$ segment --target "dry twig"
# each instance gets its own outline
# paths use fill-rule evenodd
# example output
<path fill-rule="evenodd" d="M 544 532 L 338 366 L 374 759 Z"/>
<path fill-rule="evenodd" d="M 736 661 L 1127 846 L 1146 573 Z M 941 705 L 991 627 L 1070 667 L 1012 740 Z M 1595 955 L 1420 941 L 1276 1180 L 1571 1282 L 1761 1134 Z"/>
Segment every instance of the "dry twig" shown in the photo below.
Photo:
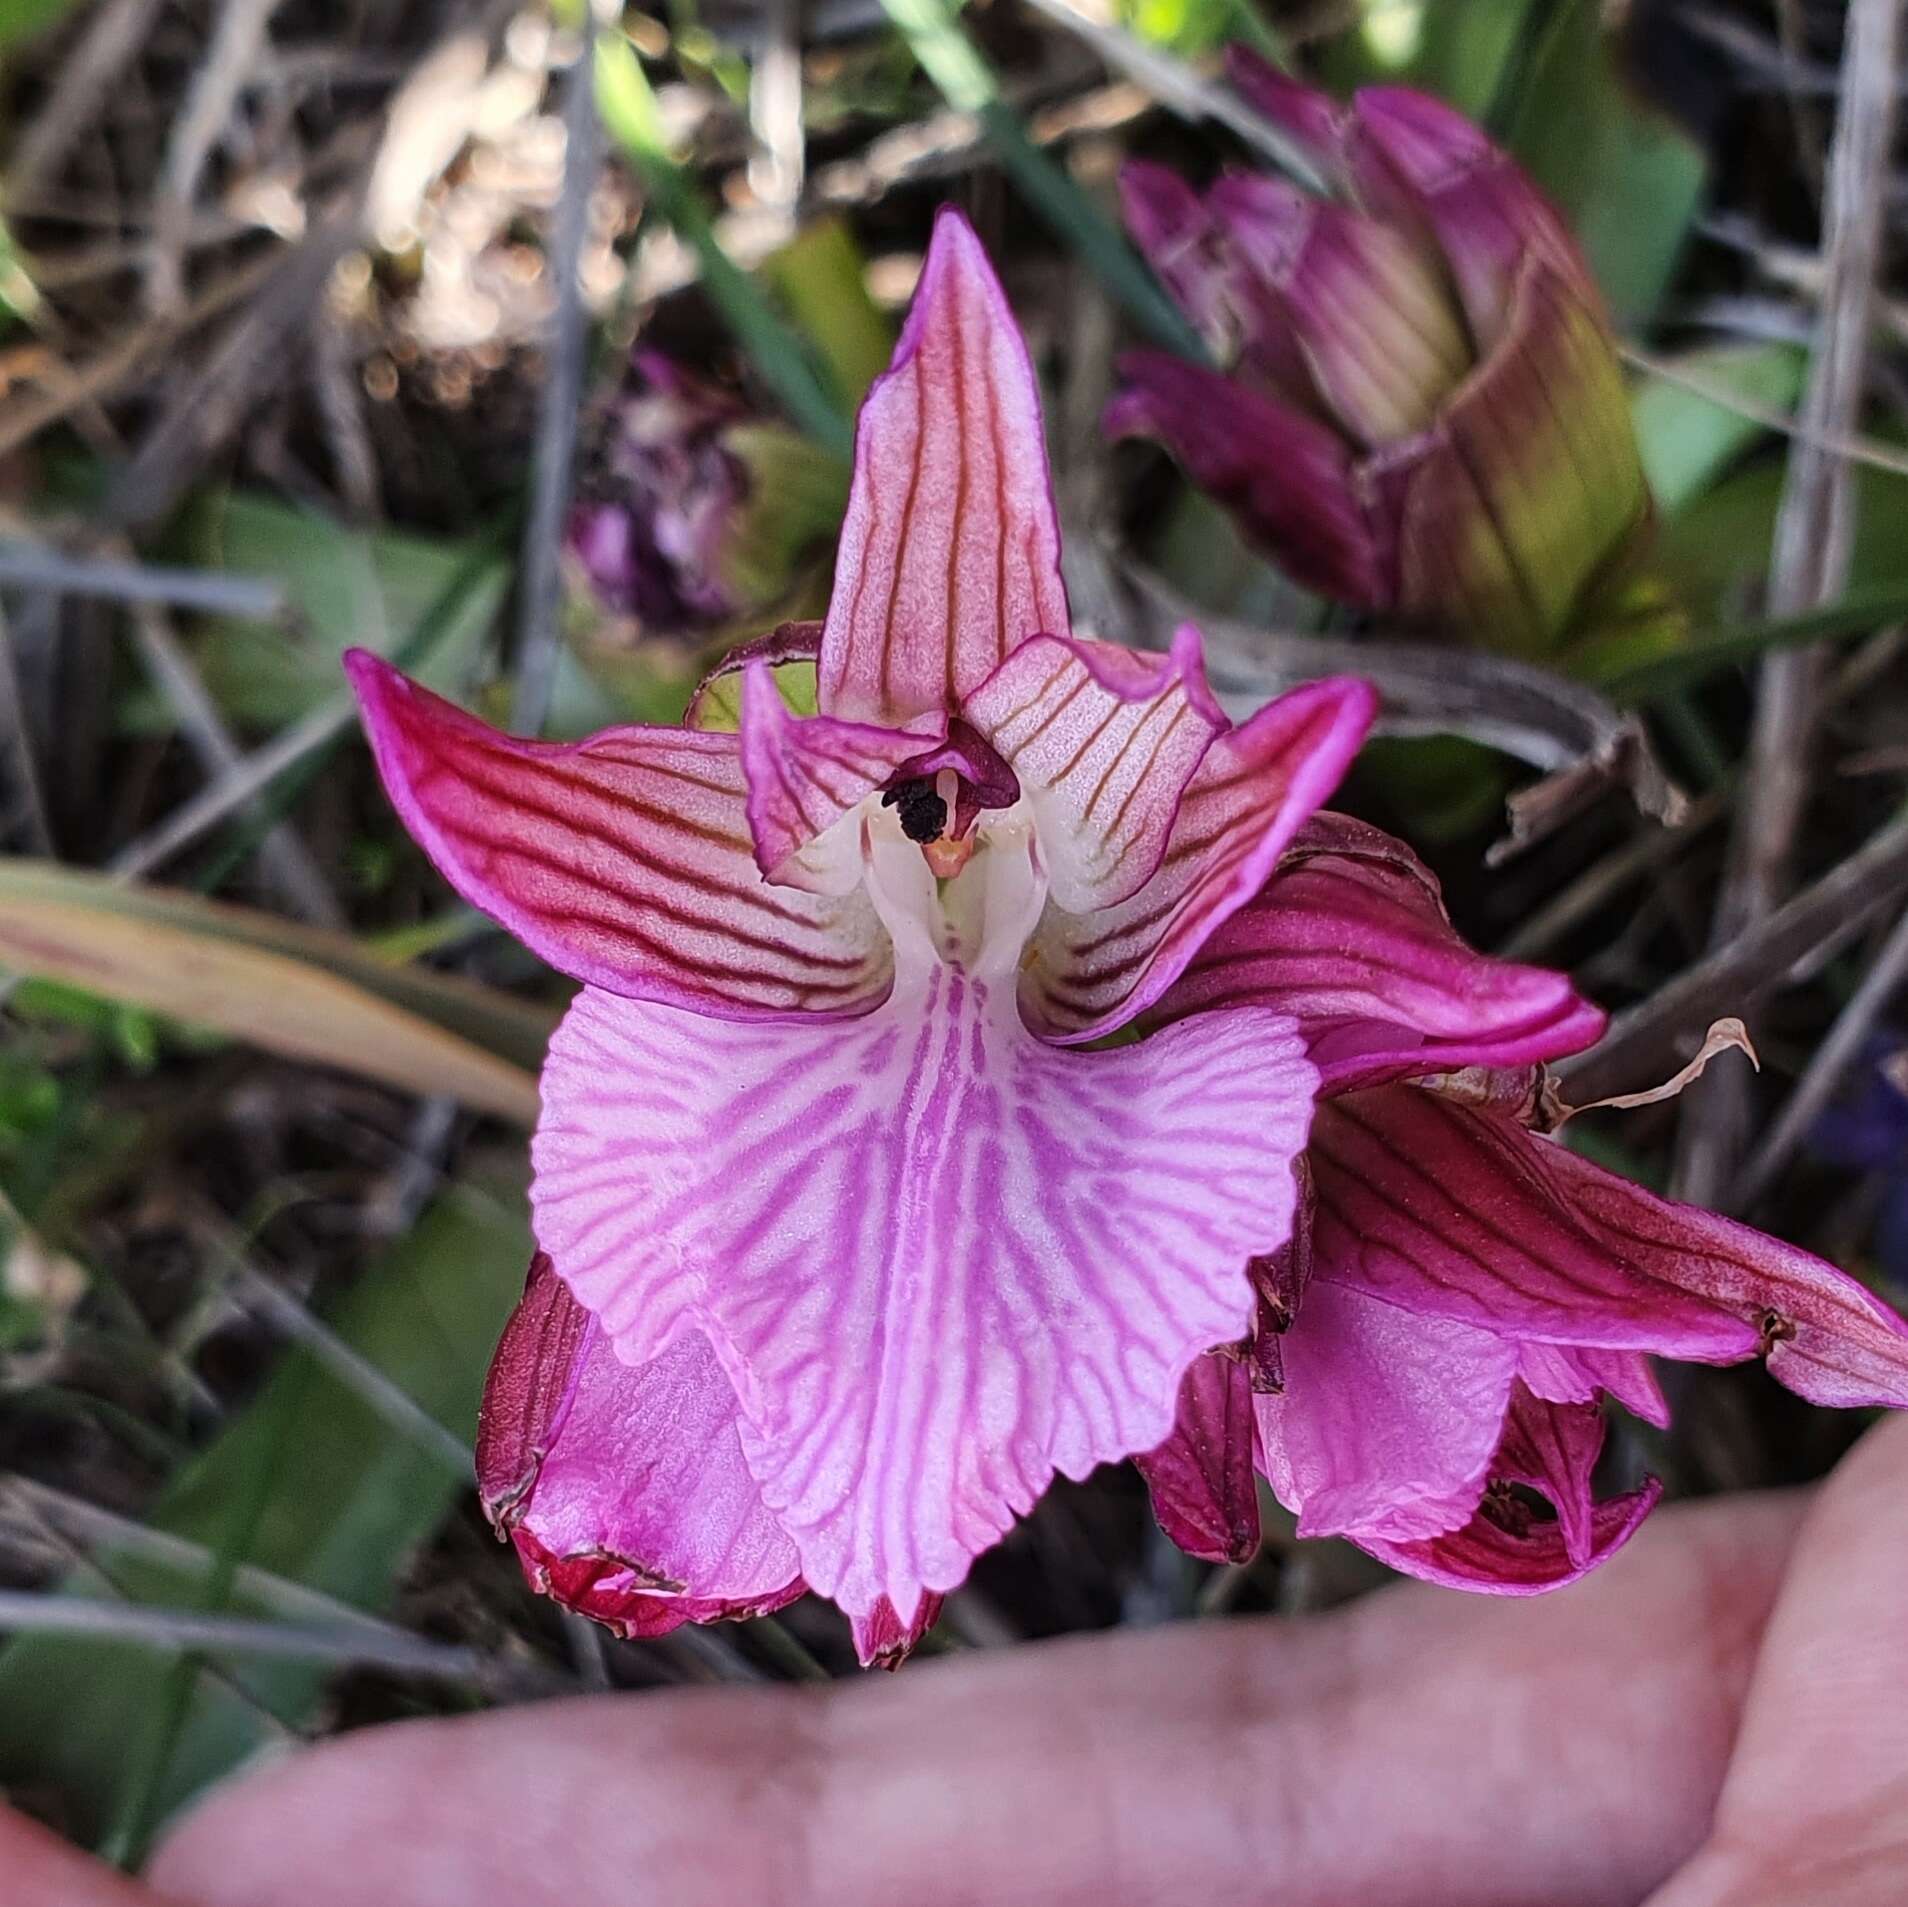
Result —
<path fill-rule="evenodd" d="M 1604 1040 L 1587 1054 L 1559 1064 L 1557 1073 L 1570 1081 L 1573 1100 L 1607 1097 L 1660 1076 L 1664 1052 L 1725 1013 L 1744 1011 L 1761 994 L 1805 969 L 1814 970 L 1877 916 L 1908 895 L 1908 817 L 1882 828 L 1859 850 L 1758 923 L 1749 927 L 1615 1020 Z"/>
<path fill-rule="evenodd" d="M 1825 287 L 1818 344 L 1800 417 L 1807 433 L 1793 443 L 1776 528 L 1767 607 L 1773 617 L 1797 615 L 1834 600 L 1846 586 L 1854 529 L 1853 469 L 1822 440 L 1851 436 L 1859 417 L 1883 220 L 1903 0 L 1852 0 L 1846 28 L 1842 92 L 1825 198 Z M 1764 661 L 1737 817 L 1712 930 L 1712 946 L 1720 949 L 1770 914 L 1787 884 L 1808 787 L 1811 737 L 1819 704 L 1822 652 L 1814 649 L 1773 654 Z M 1689 1097 L 1679 1144 L 1678 1190 L 1698 1203 L 1714 1203 L 1729 1184 L 1745 1136 L 1749 1102 L 1745 1081 L 1732 1071 Z"/>
<path fill-rule="evenodd" d="M 547 715 L 561 649 L 559 561 L 564 519 L 571 494 L 581 388 L 587 344 L 587 320 L 580 280 L 581 257 L 588 230 L 590 197 L 600 166 L 600 134 L 595 106 L 593 44 L 588 31 L 564 84 L 563 104 L 566 150 L 562 189 L 554 219 L 548 265 L 556 290 L 549 324 L 546 378 L 538 416 L 530 506 L 526 514 L 519 581 L 519 644 L 512 721 L 520 731 L 539 733 Z"/>

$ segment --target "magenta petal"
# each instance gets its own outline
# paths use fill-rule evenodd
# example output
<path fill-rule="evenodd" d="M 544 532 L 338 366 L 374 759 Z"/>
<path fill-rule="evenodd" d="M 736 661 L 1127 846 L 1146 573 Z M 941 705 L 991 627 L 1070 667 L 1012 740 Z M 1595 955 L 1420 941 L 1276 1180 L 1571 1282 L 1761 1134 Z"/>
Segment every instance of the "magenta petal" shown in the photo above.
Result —
<path fill-rule="evenodd" d="M 1141 435 L 1157 439 L 1182 464 L 1191 480 L 1235 515 L 1244 533 L 1274 556 L 1295 582 L 1337 599 L 1373 608 L 1388 604 L 1393 587 L 1355 478 L 1351 446 L 1334 429 L 1231 378 L 1158 352 L 1126 353 L 1118 363 L 1123 388 L 1108 406 L 1103 426 L 1112 436 Z"/>
<path fill-rule="evenodd" d="M 1145 654 L 1103 643 L 1044 636 L 1024 644 L 967 699 L 962 712 L 1010 765 L 1032 807 L 1043 862 L 1055 904 L 1075 914 L 1125 901 L 1153 876 L 1164 854 L 1182 796 L 1214 737 L 1231 727 L 1206 685 L 1199 633 L 1188 624 L 1176 634 L 1170 655 Z"/>
<path fill-rule="evenodd" d="M 1164 1444 L 1134 1460 L 1150 1491 L 1154 1513 L 1162 1529 L 1180 1549 L 1199 1559 L 1217 1564 L 1246 1562 L 1258 1551 L 1260 1532 L 1254 1465 L 1254 1413 L 1247 1367 L 1223 1351 L 1197 1358 L 1182 1379 L 1174 1428 Z"/>
<path fill-rule="evenodd" d="M 890 370 L 876 380 L 859 417 L 853 485 L 839 544 L 821 657 L 821 712 L 862 723 L 903 724 L 922 714 L 947 714 L 1023 641 L 1036 633 L 1067 634 L 1070 625 L 1059 565 L 1059 541 L 1033 369 L 999 284 L 975 234 L 958 213 L 945 207 L 938 217 L 922 277 Z"/>
<path fill-rule="evenodd" d="M 1516 1348 L 1490 1331 L 1410 1312 L 1316 1277 L 1283 1343 L 1285 1389 L 1255 1398 L 1261 1463 L 1276 1497 L 1297 1515 L 1299 1536 L 1347 1534 L 1359 1540 L 1413 1541 L 1462 1526 L 1483 1492 L 1515 1381 Z"/>
<path fill-rule="evenodd" d="M 1583 1200 L 1581 1178 L 1587 1174 L 1651 1199 L 1511 1120 L 1417 1085 L 1393 1084 L 1332 1099 L 1319 1106 L 1308 1153 L 1317 1195 L 1313 1243 L 1317 1273 L 1421 1313 L 1459 1320 L 1515 1338 L 1655 1351 L 1692 1361 L 1730 1362 L 1753 1354 L 1759 1338 L 1756 1323 L 1680 1286 L 1677 1255 L 1646 1250 L 1623 1214 L 1606 1226 Z"/>
<path fill-rule="evenodd" d="M 1605 1442 L 1605 1422 L 1595 1404 L 1561 1404 L 1542 1399 L 1520 1385 L 1515 1393 L 1502 1442 L 1492 1465 L 1492 1479 L 1526 1486 L 1542 1493 L 1554 1506 L 1567 1557 L 1574 1567 L 1587 1567 L 1595 1546 L 1593 1476 Z"/>
<path fill-rule="evenodd" d="M 1225 174 L 1210 187 L 1206 212 L 1221 236 L 1218 242 L 1223 274 L 1221 293 L 1237 337 L 1236 374 L 1308 415 L 1322 413 L 1325 403 L 1286 294 L 1291 273 L 1320 214 L 1320 202 L 1283 181 L 1263 174 L 1243 172 Z"/>
<path fill-rule="evenodd" d="M 1519 1343 L 1519 1377 L 1536 1397 L 1555 1403 L 1591 1403 L 1606 1393 L 1632 1414 L 1662 1429 L 1670 1423 L 1670 1410 L 1647 1356 L 1637 1352 L 1526 1341 Z"/>
<path fill-rule="evenodd" d="M 1326 91 L 1296 81 L 1252 49 L 1235 41 L 1224 50 L 1226 78 L 1254 110 L 1289 137 L 1321 159 L 1333 159 L 1342 144 L 1350 122 L 1346 108 Z"/>
<path fill-rule="evenodd" d="M 1214 188 L 1215 208 L 1229 184 L 1230 229 L 1236 255 L 1256 268 L 1284 311 L 1319 392 L 1344 428 L 1368 447 L 1395 441 L 1425 427 L 1472 366 L 1472 348 L 1436 261 L 1406 232 L 1345 208 L 1305 198 L 1287 189 L 1266 216 L 1267 183 L 1255 182 L 1250 197 L 1238 189 L 1243 182 L 1226 181 Z"/>
<path fill-rule="evenodd" d="M 1294 834 L 1343 777 L 1372 719 L 1375 698 L 1367 683 L 1335 678 L 1306 686 L 1272 702 L 1242 725 L 1214 738 L 1185 789 L 1159 869 L 1144 887 L 1117 905 L 1075 915 L 1050 903 L 1032 942 L 1033 959 L 1022 976 L 1022 1001 L 1031 1023 L 1049 1037 L 1082 1042 L 1126 1024 L 1167 990 L 1211 935 L 1259 890 Z"/>
<path fill-rule="evenodd" d="M 1553 1144 L 1520 1133 L 1525 1147 L 1550 1152 L 1551 1183 L 1586 1223 L 1624 1244 L 1647 1276 L 1706 1300 L 1754 1329 L 1772 1376 L 1813 1403 L 1837 1407 L 1908 1407 L 1908 1324 L 1854 1279 L 1815 1255 L 1718 1214 L 1659 1196 Z"/>
<path fill-rule="evenodd" d="M 1555 1059 L 1595 1043 L 1605 1020 L 1560 974 L 1490 958 L 1469 949 L 1450 926 L 1435 879 L 1403 842 L 1343 816 L 1322 814 L 1306 825 L 1263 890 L 1210 937 L 1156 1011 L 1163 1020 L 1240 1003 L 1271 1006 L 1298 1018 L 1326 1094 L 1350 1091 L 1408 1075 L 1475 1067 L 1514 1068 Z"/>
<path fill-rule="evenodd" d="M 1198 193 L 1171 169 L 1144 161 L 1130 159 L 1121 169 L 1118 182 L 1125 225 L 1134 242 L 1186 316 L 1211 346 L 1221 350 L 1227 341 L 1226 270 L 1218 250 L 1218 234 Z"/>
<path fill-rule="evenodd" d="M 736 1017 L 857 1013 L 886 995 L 892 973 L 888 941 L 864 893 L 824 899 L 766 884 L 755 863 L 737 736 L 638 726 L 614 729 L 574 744 L 542 743 L 500 733 L 419 686 L 374 656 L 355 650 L 346 658 L 382 779 L 405 825 L 458 894 L 496 919 L 559 971 L 611 991 Z"/>
<path fill-rule="evenodd" d="M 1416 1085 L 1391 1085 L 1321 1103 L 1308 1152 L 1318 1194 L 1313 1244 L 1319 1272 L 1422 1312 L 1474 1322 L 1523 1338 L 1656 1352 L 1694 1361 L 1728 1363 L 1763 1352 L 1773 1376 L 1813 1402 L 1835 1405 L 1908 1405 L 1908 1326 L 1853 1279 L 1809 1253 L 1708 1211 L 1662 1198 L 1521 1127 L 1503 1114 L 1477 1109 Z"/>
<path fill-rule="evenodd" d="M 1461 1530 L 1407 1544 L 1360 1538 L 1360 1546 L 1398 1572 L 1453 1589 L 1516 1596 L 1538 1594 L 1568 1586 L 1608 1560 L 1633 1536 L 1662 1494 L 1662 1484 L 1650 1478 L 1637 1490 L 1596 1505 L 1591 1517 L 1588 1549 L 1582 1561 L 1571 1560 L 1560 1524 L 1505 1517 L 1494 1503 L 1490 1512 L 1481 1510 Z"/>
<path fill-rule="evenodd" d="M 802 1592 L 795 1550 L 767 1509 L 742 1457 L 735 1394 L 704 1337 L 692 1332 L 653 1362 L 633 1368 L 619 1361 L 608 1339 L 539 1255 L 494 1359 L 480 1420 L 476 1467 L 486 1512 L 516 1547 L 534 1588 L 628 1634 L 655 1635 L 684 1622 L 765 1613 Z"/>
<path fill-rule="evenodd" d="M 945 721 L 933 718 L 914 729 L 889 729 L 822 716 L 800 717 L 791 712 L 777 690 L 767 661 L 755 661 L 746 672 L 739 743 L 747 791 L 746 811 L 758 867 L 771 881 L 824 894 L 845 895 L 861 885 L 864 867 L 858 839 L 823 840 L 854 808 L 885 785 L 904 764 L 945 740 Z"/>
<path fill-rule="evenodd" d="M 1312 1076 L 1287 1021 L 1250 1011 L 1189 1021 L 1140 1044 L 1086 1055 L 1045 1047 L 1021 1027 L 1009 978 L 990 984 L 937 964 L 868 1016 L 828 1026 L 727 1023 L 585 990 L 555 1036 L 543 1080 L 544 1120 L 534 1140 L 536 1229 L 562 1277 L 629 1359 L 651 1359 L 688 1331 L 707 1331 L 743 1402 L 743 1447 L 767 1503 L 796 1542 L 808 1582 L 854 1615 L 871 1615 L 883 1597 L 910 1624 L 924 1594 L 950 1589 L 1060 1471 L 1069 1476 L 1158 1445 L 1171 1429 L 1182 1374 L 1200 1352 L 1246 1334 L 1254 1305 L 1245 1262 L 1283 1242 L 1294 1214 L 1292 1160 L 1303 1145 Z"/>
<path fill-rule="evenodd" d="M 901 1623 L 892 1604 L 883 1597 L 870 1615 L 852 1617 L 851 1628 L 858 1659 L 863 1668 L 898 1669 L 939 1618 L 944 1598 L 938 1595 L 925 1595 L 911 1623 Z"/>
<path fill-rule="evenodd" d="M 1467 118 L 1430 96 L 1403 87 L 1375 87 L 1360 91 L 1352 105 L 1357 132 L 1348 149 L 1355 181 L 1380 212 L 1394 210 L 1400 198 L 1409 203 L 1443 249 L 1480 348 L 1488 351 L 1504 335 L 1511 290 L 1525 256 L 1535 251 L 1600 309 L 1600 297 L 1588 267 L 1559 213 L 1514 161 Z"/>

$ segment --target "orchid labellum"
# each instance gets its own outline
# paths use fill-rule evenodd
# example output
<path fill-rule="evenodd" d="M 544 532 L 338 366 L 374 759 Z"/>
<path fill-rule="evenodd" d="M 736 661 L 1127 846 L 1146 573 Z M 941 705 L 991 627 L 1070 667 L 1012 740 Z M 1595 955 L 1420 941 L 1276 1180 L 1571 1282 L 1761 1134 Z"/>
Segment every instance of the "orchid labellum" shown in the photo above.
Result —
<path fill-rule="evenodd" d="M 547 1059 L 532 1198 L 540 1255 L 492 1370 L 478 1450 L 484 1503 L 539 1588 L 632 1634 L 771 1609 L 812 1587 L 848 1612 L 864 1660 L 898 1661 L 980 1554 L 1060 1475 L 1143 1454 L 1167 1527 L 1202 1553 L 1237 1553 L 1255 1527 L 1254 1460 L 1314 1527 L 1342 1528 L 1420 1573 L 1551 1572 L 1549 1528 L 1574 1556 L 1608 1551 L 1636 1507 L 1581 1511 L 1599 1391 L 1655 1408 L 1641 1350 L 1745 1356 L 1786 1321 L 1776 1361 L 1815 1393 L 1894 1394 L 1908 1368 L 1898 1325 L 1828 1267 L 1716 1220 L 1685 1217 L 1462 1098 L 1399 1082 L 1461 1068 L 1520 1067 L 1591 1039 L 1601 1021 L 1557 977 L 1481 960 L 1453 941 L 1426 876 L 1386 837 L 1316 813 L 1358 747 L 1372 710 L 1364 684 L 1319 682 L 1231 726 L 1206 689 L 1195 632 L 1148 656 L 1071 635 L 1033 372 L 974 234 L 944 212 L 893 364 L 865 405 L 828 619 L 739 656 L 679 729 L 624 727 L 566 746 L 500 735 L 362 653 L 351 664 L 382 775 L 406 823 L 455 888 L 582 985 Z M 1369 1177 L 1373 1156 L 1410 1158 L 1431 1134 L 1458 1216 Z M 1500 1482 L 1549 1493 L 1558 1517 L 1533 1533 L 1491 1520 Z M 1519 1236 L 1523 1204 L 1546 1196 L 1568 1240 Z M 1319 1086 L 1339 1095 L 1314 1133 Z"/>

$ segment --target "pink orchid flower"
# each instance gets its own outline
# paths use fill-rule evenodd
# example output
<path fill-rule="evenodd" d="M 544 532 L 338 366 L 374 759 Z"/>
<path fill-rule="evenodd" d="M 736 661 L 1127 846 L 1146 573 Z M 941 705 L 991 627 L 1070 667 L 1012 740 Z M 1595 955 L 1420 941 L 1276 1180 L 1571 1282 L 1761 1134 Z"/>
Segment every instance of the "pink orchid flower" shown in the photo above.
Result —
<path fill-rule="evenodd" d="M 491 1372 L 478 1445 L 482 1497 L 537 1588 L 632 1635 L 776 1608 L 811 1587 L 847 1611 L 864 1661 L 898 1661 L 971 1565 L 1061 1475 L 1140 1454 L 1166 1528 L 1198 1554 L 1236 1554 L 1256 1536 L 1255 1461 L 1309 1528 L 1341 1530 L 1417 1572 L 1532 1587 L 1622 1540 L 1639 1502 L 1585 1509 L 1598 1393 L 1656 1412 L 1644 1349 L 1722 1361 L 1773 1345 L 1772 1365 L 1810 1395 L 1902 1401 L 1908 1337 L 1864 1292 L 1804 1253 L 1640 1193 L 1517 1125 L 1507 1074 L 1593 1040 L 1602 1021 L 1558 976 L 1480 959 L 1450 934 L 1428 876 L 1387 836 L 1317 812 L 1359 745 L 1373 706 L 1362 683 L 1316 683 L 1231 726 L 1211 699 L 1191 629 L 1162 657 L 1071 636 L 1034 376 L 999 287 L 969 227 L 944 212 L 893 365 L 864 406 L 829 618 L 741 654 L 679 729 L 624 727 L 566 746 L 500 735 L 362 653 L 350 661 L 383 779 L 408 826 L 456 889 L 582 985 L 546 1062 L 532 1199 L 540 1254 Z M 1511 1482 L 1550 1493 L 1559 1516 L 1521 1528 Z M 797 714 L 781 687 L 811 668 L 818 712 Z M 741 682 L 738 729 L 707 727 Z"/>
<path fill-rule="evenodd" d="M 1316 1078 L 1288 1013 L 1252 1006 L 1194 1017 L 1143 1042 L 1083 1051 L 1157 1002 L 1214 928 L 1253 895 L 1354 755 L 1372 712 L 1363 683 L 1321 682 L 1232 727 L 1207 690 L 1193 631 L 1156 657 L 1071 637 L 1034 372 L 972 230 L 944 212 L 893 365 L 865 403 L 833 597 L 816 653 L 819 714 L 791 713 L 768 653 L 745 659 L 739 733 L 630 726 L 566 747 L 499 735 L 363 653 L 350 661 L 381 773 L 402 817 L 454 887 L 584 987 L 551 1045 L 533 1154 L 540 1265 L 501 1354 L 485 1422 L 483 1490 L 541 1587 L 632 1628 L 775 1607 L 806 1583 L 849 1613 L 865 1657 L 895 1652 L 1058 1472 L 1074 1477 L 1162 1442 L 1193 1360 L 1252 1329 L 1250 1261 L 1287 1241 Z"/>
<path fill-rule="evenodd" d="M 1320 1096 L 1301 1173 L 1307 1190 L 1291 1244 L 1255 1271 L 1263 1298 L 1252 1343 L 1202 1360 L 1186 1378 L 1174 1437 L 1142 1462 L 1163 1525 L 1181 1546 L 1208 1560 L 1243 1560 L 1259 1543 L 1253 1463 L 1307 1536 L 1344 1535 L 1397 1570 L 1456 1587 L 1519 1595 L 1559 1587 L 1608 1558 L 1634 1531 L 1660 1494 L 1655 1481 L 1599 1503 L 1590 1484 L 1605 1440 L 1601 1396 L 1662 1427 L 1669 1418 L 1648 1354 L 1719 1365 L 1764 1355 L 1773 1376 L 1817 1404 L 1908 1406 L 1908 1326 L 1857 1282 L 1808 1252 L 1706 1211 L 1659 1196 L 1590 1163 L 1538 1129 L 1552 1123 L 1542 1064 L 1594 1044 L 1604 1020 L 1561 976 L 1476 955 L 1451 930 L 1433 877 L 1399 841 L 1340 815 L 1319 814 L 1300 832 L 1262 892 L 1211 934 L 1145 1022 L 1150 1028 L 1251 1005 L 1292 1014 L 1319 1075 Z M 1548 1499 L 1553 1514 L 1538 1516 L 1518 1487 Z"/>

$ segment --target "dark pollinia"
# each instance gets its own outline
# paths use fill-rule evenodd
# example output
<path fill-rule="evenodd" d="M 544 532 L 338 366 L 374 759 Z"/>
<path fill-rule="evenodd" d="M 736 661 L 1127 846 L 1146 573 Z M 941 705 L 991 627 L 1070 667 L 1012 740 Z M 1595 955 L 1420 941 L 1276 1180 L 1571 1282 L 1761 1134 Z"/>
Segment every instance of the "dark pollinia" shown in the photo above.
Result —
<path fill-rule="evenodd" d="M 924 845 L 939 839 L 945 827 L 947 816 L 946 803 L 936 791 L 932 780 L 918 778 L 899 783 L 887 789 L 882 796 L 882 805 L 896 807 L 904 833 L 911 841 Z"/>

